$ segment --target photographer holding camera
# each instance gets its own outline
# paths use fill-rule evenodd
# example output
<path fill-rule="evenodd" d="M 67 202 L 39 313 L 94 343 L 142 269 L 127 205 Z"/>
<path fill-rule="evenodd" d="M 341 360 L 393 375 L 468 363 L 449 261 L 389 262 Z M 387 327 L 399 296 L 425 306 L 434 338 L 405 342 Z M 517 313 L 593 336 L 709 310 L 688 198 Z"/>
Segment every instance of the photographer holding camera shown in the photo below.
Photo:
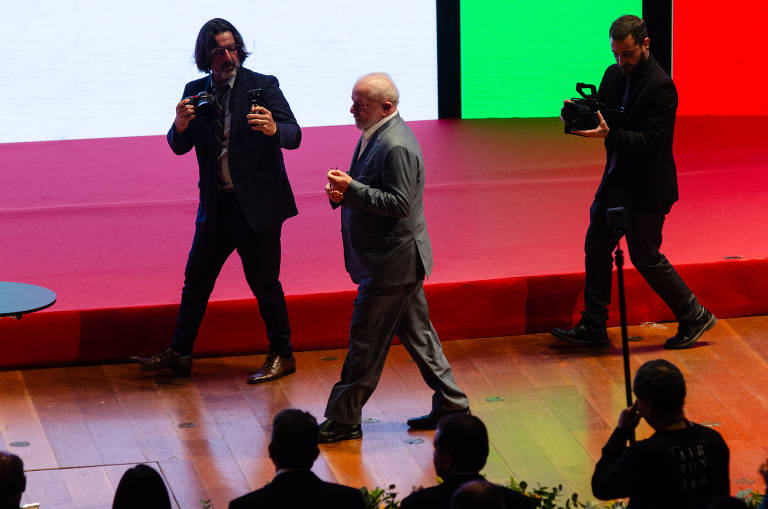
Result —
<path fill-rule="evenodd" d="M 662 229 L 666 215 L 678 198 L 677 178 L 672 146 L 677 104 L 677 92 L 672 80 L 651 55 L 645 22 L 637 16 L 625 15 L 614 21 L 609 30 L 611 48 L 617 63 L 606 69 L 598 91 L 598 102 L 603 110 L 597 112 L 597 126 L 587 130 L 572 130 L 575 135 L 604 139 L 607 157 L 604 173 L 590 210 L 590 222 L 585 241 L 585 263 L 586 275 L 584 295 L 585 306 L 580 322 L 572 329 L 555 328 L 551 333 L 559 339 L 582 346 L 601 347 L 610 345 L 606 331 L 607 309 L 611 297 L 612 253 L 620 237 L 607 225 L 606 210 L 613 207 L 625 207 L 628 214 L 628 223 L 625 234 L 631 260 L 638 271 L 674 313 L 679 323 L 677 334 L 666 341 L 665 348 L 676 349 L 689 347 L 716 322 L 715 316 L 702 306 L 659 249 L 662 241 Z"/>
<path fill-rule="evenodd" d="M 240 65 L 248 55 L 241 36 L 232 23 L 217 17 L 204 24 L 198 35 L 195 48 L 195 60 L 199 71 L 211 74 L 187 84 L 181 100 L 176 104 L 176 118 L 167 135 L 168 143 L 175 154 L 182 155 L 195 148 L 199 169 L 200 200 L 196 221 L 196 229 L 186 268 L 177 324 L 170 347 L 151 357 L 132 357 L 133 361 L 151 369 L 167 368 L 177 375 L 186 376 L 191 372 L 193 344 L 217 277 L 225 261 L 235 249 L 240 255 L 246 279 L 257 300 L 266 327 L 270 351 L 263 366 L 247 382 L 254 383 L 273 380 L 295 372 L 286 302 L 279 279 L 282 222 L 298 213 L 283 161 L 282 149 L 297 149 L 301 140 L 301 132 L 275 77 L 256 73 Z"/>

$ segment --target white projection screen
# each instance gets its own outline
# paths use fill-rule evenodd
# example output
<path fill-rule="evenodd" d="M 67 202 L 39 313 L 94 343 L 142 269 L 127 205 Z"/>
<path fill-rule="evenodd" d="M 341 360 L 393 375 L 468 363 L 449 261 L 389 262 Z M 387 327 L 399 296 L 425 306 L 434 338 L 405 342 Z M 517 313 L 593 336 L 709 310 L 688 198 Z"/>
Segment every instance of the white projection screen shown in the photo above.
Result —
<path fill-rule="evenodd" d="M 5 86 L 0 98 L 0 143 L 52 140 L 156 135 L 165 133 L 173 120 L 174 108 L 187 81 L 203 76 L 195 67 L 192 56 L 197 33 L 204 22 L 213 17 L 223 17 L 233 23 L 241 33 L 251 55 L 244 65 L 257 72 L 276 75 L 301 127 L 351 124 L 349 93 L 356 78 L 370 71 L 389 71 L 401 91 L 401 110 L 406 120 L 437 119 L 436 19 L 435 0 L 390 0 L 385 3 L 354 0 L 279 0 L 261 1 L 233 0 L 225 2 L 135 0 L 130 2 L 110 2 L 102 0 L 27 0 L 4 4 L 0 24 Z"/>

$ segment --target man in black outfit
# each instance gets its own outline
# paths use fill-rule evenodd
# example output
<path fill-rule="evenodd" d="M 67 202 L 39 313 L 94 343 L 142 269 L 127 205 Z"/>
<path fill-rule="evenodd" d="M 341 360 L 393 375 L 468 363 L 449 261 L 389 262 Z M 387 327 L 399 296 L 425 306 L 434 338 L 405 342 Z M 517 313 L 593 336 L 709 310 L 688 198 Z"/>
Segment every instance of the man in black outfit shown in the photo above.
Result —
<path fill-rule="evenodd" d="M 599 124 L 595 129 L 574 131 L 579 136 L 604 138 L 607 157 L 603 177 L 590 210 L 590 223 L 585 242 L 585 263 L 586 277 L 584 295 L 585 306 L 580 322 L 572 329 L 555 328 L 551 333 L 559 339 L 582 346 L 603 347 L 609 344 L 605 326 L 611 295 L 612 253 L 620 237 L 608 227 L 606 213 L 608 208 L 625 207 L 628 215 L 628 227 L 625 232 L 630 258 L 637 270 L 674 313 L 679 324 L 677 334 L 666 341 L 665 348 L 676 349 L 689 347 L 717 322 L 715 316 L 702 306 L 659 249 L 662 241 L 662 229 L 666 215 L 678 198 L 677 177 L 672 147 L 677 101 L 677 93 L 674 83 L 649 52 L 649 41 L 644 21 L 637 16 L 625 15 L 614 21 L 609 31 L 612 51 L 617 62 L 606 70 L 598 91 L 598 99 L 605 107 L 598 114 Z"/>
<path fill-rule="evenodd" d="M 443 484 L 413 492 L 402 501 L 401 509 L 417 509 L 421 508 L 440 509 L 449 509 L 453 494 L 464 484 L 476 480 L 484 481 L 484 477 L 479 472 L 485 465 L 489 451 L 487 428 L 479 418 L 465 413 L 454 413 L 445 417 L 439 422 L 434 439 L 434 450 L 433 461 L 436 472 L 443 480 Z M 519 492 L 501 486 L 493 485 L 493 489 L 497 491 L 498 497 L 489 497 L 487 491 L 488 487 L 484 486 L 485 498 L 502 499 L 505 509 L 529 509 L 531 505 L 529 498 Z"/>
<path fill-rule="evenodd" d="M 728 448 L 718 431 L 686 420 L 683 408 L 686 391 L 684 378 L 678 368 L 666 360 L 659 359 L 647 362 L 638 369 L 634 381 L 634 391 L 638 401 L 622 411 L 617 427 L 602 450 L 602 456 L 596 465 L 592 480 L 593 495 L 602 500 L 630 497 L 629 509 L 702 508 L 711 500 L 730 493 Z M 655 431 L 651 437 L 626 446 L 642 416 Z"/>
<path fill-rule="evenodd" d="M 266 326 L 270 352 L 261 368 L 248 379 L 249 383 L 270 381 L 295 372 L 286 302 L 279 279 L 282 222 L 298 213 L 283 161 L 282 149 L 297 149 L 300 143 L 301 132 L 275 77 L 256 73 L 241 66 L 248 55 L 241 36 L 234 26 L 226 20 L 216 18 L 207 22 L 200 30 L 195 47 L 195 59 L 199 71 L 211 74 L 187 84 L 181 100 L 176 104 L 176 118 L 167 135 L 168 144 L 177 155 L 185 154 L 194 147 L 198 159 L 200 198 L 195 233 L 187 264 L 176 328 L 169 348 L 151 357 L 132 357 L 134 361 L 151 369 L 167 368 L 181 376 L 190 375 L 193 345 L 217 277 L 225 261 L 235 249 L 240 255 L 246 279 L 258 302 L 260 312 Z M 190 98 L 206 92 L 211 94 L 212 115 L 207 118 L 199 101 Z"/>
<path fill-rule="evenodd" d="M 319 453 L 318 445 L 319 429 L 316 419 L 309 413 L 293 409 L 280 411 L 274 418 L 269 453 L 276 470 L 275 476 L 271 482 L 262 488 L 231 501 L 229 505 L 229 509 L 266 508 L 303 509 L 310 507 L 320 509 L 364 509 L 365 503 L 360 490 L 349 487 L 322 481 L 310 470 Z"/>

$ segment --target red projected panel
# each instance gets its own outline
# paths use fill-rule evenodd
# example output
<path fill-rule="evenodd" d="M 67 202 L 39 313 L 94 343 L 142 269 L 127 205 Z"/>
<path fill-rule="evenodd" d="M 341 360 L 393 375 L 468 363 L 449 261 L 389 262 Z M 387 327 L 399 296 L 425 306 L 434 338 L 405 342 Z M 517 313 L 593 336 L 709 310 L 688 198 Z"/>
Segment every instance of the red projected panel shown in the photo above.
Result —
<path fill-rule="evenodd" d="M 740 0 L 736 2 L 727 2 L 707 0 L 673 0 L 673 77 L 679 92 L 679 114 L 690 115 L 768 115 L 768 49 L 766 42 L 765 28 L 768 23 L 768 6 L 765 0 Z"/>

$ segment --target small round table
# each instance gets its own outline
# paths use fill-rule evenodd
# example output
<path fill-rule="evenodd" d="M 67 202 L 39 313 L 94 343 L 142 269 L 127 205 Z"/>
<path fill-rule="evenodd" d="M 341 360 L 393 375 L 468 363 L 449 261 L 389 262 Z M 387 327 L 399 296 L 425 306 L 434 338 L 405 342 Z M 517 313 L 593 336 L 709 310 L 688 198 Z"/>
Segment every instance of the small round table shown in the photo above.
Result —
<path fill-rule="evenodd" d="M 44 287 L 22 283 L 0 281 L 0 318 L 4 317 L 15 316 L 17 319 L 21 319 L 22 315 L 48 308 L 56 302 L 56 294 L 52 291 Z"/>

